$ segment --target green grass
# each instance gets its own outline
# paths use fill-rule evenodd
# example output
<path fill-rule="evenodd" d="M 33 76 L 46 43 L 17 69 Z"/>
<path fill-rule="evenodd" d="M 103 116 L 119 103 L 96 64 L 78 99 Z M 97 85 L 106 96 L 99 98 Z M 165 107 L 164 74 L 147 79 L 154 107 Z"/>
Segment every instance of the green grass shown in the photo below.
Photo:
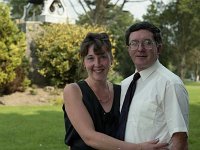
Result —
<path fill-rule="evenodd" d="M 190 101 L 190 106 L 189 123 L 189 149 L 192 150 L 199 150 L 200 148 L 200 116 L 199 118 L 200 112 L 200 86 L 188 85 L 186 87 L 189 93 Z"/>
<path fill-rule="evenodd" d="M 64 133 L 65 133 L 64 129 L 63 114 L 60 106 L 36 106 L 32 107 L 28 106 L 16 106 L 18 107 L 1 106 L 0 109 L 0 149 L 5 150 L 65 150 L 67 149 L 64 143 Z"/>
<path fill-rule="evenodd" d="M 188 86 L 200 86 L 200 82 L 197 82 L 188 80 L 184 80 L 184 84 Z"/>
<path fill-rule="evenodd" d="M 2 150 L 65 150 L 67 149 L 64 143 L 64 133 L 65 135 L 64 127 L 63 114 L 61 106 L 0 106 L 0 149 L 3 148 Z M 190 101 L 190 115 L 189 122 L 190 120 L 189 126 L 190 130 L 189 131 L 189 150 L 199 150 L 200 144 L 200 121 L 199 117 L 200 113 L 200 86 L 191 84 L 187 84 L 186 87 L 189 93 Z"/>

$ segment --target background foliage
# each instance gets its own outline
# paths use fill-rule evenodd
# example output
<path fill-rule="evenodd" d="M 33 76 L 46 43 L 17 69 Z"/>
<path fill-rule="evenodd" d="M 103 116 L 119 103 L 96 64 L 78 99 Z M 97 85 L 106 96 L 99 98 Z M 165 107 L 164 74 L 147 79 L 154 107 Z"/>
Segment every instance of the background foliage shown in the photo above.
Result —
<path fill-rule="evenodd" d="M 102 26 L 110 35 L 115 42 L 113 46 L 115 50 L 115 62 L 110 75 L 112 81 L 117 78 L 118 83 L 123 78 L 127 77 L 134 72 L 134 66 L 128 54 L 124 39 L 124 32 L 130 25 L 137 21 L 131 13 L 123 10 L 124 6 L 136 1 L 132 0 L 128 1 L 127 0 L 117 1 L 105 0 L 107 1 L 97 0 L 83 0 L 77 2 L 85 12 L 81 15 L 73 4 L 73 0 L 68 0 L 79 17 L 76 21 L 75 25 L 57 25 L 59 24 L 51 25 L 46 25 L 42 26 L 42 32 L 36 32 L 38 35 L 38 39 L 35 38 L 35 44 L 37 49 L 38 71 L 43 75 L 44 75 L 50 85 L 63 85 L 66 83 L 75 81 L 81 79 L 83 73 L 78 72 L 79 68 L 78 51 L 81 41 L 88 31 L 100 31 L 98 28 Z M 198 29 L 200 25 L 200 17 L 199 13 L 200 7 L 200 1 L 192 0 L 177 0 L 171 1 L 167 4 L 165 4 L 161 1 L 151 0 L 151 3 L 148 7 L 147 13 L 143 16 L 143 20 L 149 21 L 161 28 L 163 35 L 163 49 L 159 60 L 168 68 L 177 74 L 183 79 L 190 78 L 194 80 L 198 79 L 200 72 L 200 30 Z M 13 8 L 12 11 L 12 15 L 17 16 L 18 10 L 17 8 L 21 7 L 28 3 L 23 0 L 21 1 L 15 1 L 11 0 L 10 4 Z M 32 13 L 41 7 L 33 7 Z M 2 75 L 1 81 L 2 80 L 6 81 Z M 9 76 L 9 80 L 13 78 L 13 76 Z"/>

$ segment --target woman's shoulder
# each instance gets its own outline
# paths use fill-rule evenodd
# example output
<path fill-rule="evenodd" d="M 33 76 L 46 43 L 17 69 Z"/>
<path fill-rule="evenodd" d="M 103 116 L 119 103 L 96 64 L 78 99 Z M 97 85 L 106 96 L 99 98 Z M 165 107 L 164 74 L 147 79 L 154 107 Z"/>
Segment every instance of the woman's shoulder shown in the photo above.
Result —
<path fill-rule="evenodd" d="M 81 95 L 81 91 L 79 85 L 76 83 L 68 83 L 70 84 L 66 84 L 63 91 L 64 95 L 64 97 L 69 97 L 67 98 L 80 95 Z"/>
<path fill-rule="evenodd" d="M 70 84 L 66 84 L 64 88 L 64 92 L 65 91 L 77 90 L 78 88 L 78 84 L 76 83 L 68 83 Z"/>

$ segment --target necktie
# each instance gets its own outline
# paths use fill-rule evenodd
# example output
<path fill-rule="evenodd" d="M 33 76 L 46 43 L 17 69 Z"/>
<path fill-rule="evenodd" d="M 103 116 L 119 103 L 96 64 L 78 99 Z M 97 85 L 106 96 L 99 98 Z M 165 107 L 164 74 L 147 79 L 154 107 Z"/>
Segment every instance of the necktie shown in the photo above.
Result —
<path fill-rule="evenodd" d="M 132 81 L 129 86 L 126 94 L 125 97 L 121 111 L 119 122 L 118 130 L 116 136 L 118 139 L 123 140 L 124 140 L 125 134 L 126 124 L 129 110 L 132 99 L 136 88 L 136 81 L 140 78 L 140 74 L 138 72 L 136 73 L 135 74 Z"/>

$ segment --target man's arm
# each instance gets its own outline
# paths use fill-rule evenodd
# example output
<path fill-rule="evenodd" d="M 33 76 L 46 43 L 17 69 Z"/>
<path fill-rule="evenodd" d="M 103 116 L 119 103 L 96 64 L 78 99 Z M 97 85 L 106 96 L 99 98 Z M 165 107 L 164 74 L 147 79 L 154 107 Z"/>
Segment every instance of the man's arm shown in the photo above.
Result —
<path fill-rule="evenodd" d="M 172 149 L 170 150 L 188 150 L 188 137 L 186 133 L 187 132 L 176 132 L 178 133 L 174 133 L 172 137 Z"/>

